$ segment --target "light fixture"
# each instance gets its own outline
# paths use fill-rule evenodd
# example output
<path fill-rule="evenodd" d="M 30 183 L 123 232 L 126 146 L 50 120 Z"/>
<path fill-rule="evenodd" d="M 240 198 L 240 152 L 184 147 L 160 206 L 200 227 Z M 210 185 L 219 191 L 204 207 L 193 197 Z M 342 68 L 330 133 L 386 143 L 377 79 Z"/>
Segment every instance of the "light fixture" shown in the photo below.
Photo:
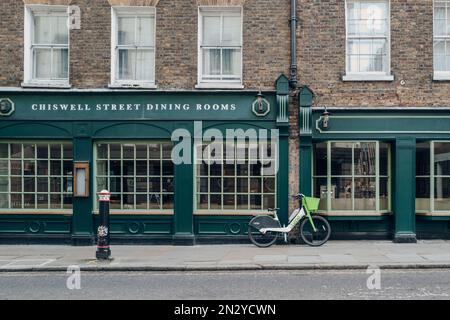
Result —
<path fill-rule="evenodd" d="M 325 130 L 326 129 L 329 127 L 330 113 L 328 112 L 326 107 L 325 106 L 324 112 L 322 114 L 322 126 Z"/>
<path fill-rule="evenodd" d="M 89 197 L 89 162 L 75 162 L 74 165 L 74 197 Z"/>
<path fill-rule="evenodd" d="M 256 94 L 258 105 L 258 111 L 261 112 L 263 111 L 264 107 L 264 96 L 261 91 L 260 89 L 257 95 Z"/>

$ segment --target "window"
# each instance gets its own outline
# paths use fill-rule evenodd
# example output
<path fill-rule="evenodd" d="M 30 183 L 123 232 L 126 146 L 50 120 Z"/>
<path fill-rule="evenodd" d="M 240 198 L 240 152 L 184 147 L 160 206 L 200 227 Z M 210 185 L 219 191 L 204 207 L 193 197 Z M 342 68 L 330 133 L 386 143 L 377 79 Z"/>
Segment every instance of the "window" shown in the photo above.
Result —
<path fill-rule="evenodd" d="M 241 8 L 210 8 L 200 7 L 199 12 L 199 77 L 198 82 L 200 86 L 222 86 L 240 87 L 242 80 L 242 25 Z"/>
<path fill-rule="evenodd" d="M 72 209 L 72 183 L 73 177 L 72 144 L 68 143 L 46 143 L 42 142 L 32 143 L 0 143 L 0 209 L 48 209 Z"/>
<path fill-rule="evenodd" d="M 347 37 L 346 44 L 346 74 L 343 78 L 343 80 L 389 81 L 394 79 L 390 74 L 390 36 L 389 13 L 389 0 L 346 0 L 346 33 Z"/>
<path fill-rule="evenodd" d="M 154 87 L 155 81 L 155 7 L 147 7 L 125 8 L 117 7 L 113 9 L 112 44 L 112 58 L 111 86 L 129 86 Z"/>
<path fill-rule="evenodd" d="M 96 158 L 95 176 L 96 180 L 96 192 L 106 189 L 111 192 L 111 199 L 110 206 L 111 210 L 158 212 L 165 210 L 172 211 L 174 198 L 173 194 L 174 166 L 171 159 L 172 143 L 168 142 L 140 143 L 131 143 L 97 143 L 95 148 Z"/>
<path fill-rule="evenodd" d="M 416 171 L 416 211 L 420 213 L 445 214 L 450 213 L 450 142 L 431 141 L 433 142 L 424 142 L 417 144 Z"/>
<path fill-rule="evenodd" d="M 276 191 L 277 179 L 276 175 L 277 159 L 274 143 L 264 144 L 260 143 L 234 144 L 227 144 L 217 143 L 218 154 L 209 155 L 208 145 L 198 145 L 196 149 L 196 176 L 197 212 L 247 212 L 252 209 L 252 213 L 264 211 L 276 207 Z"/>
<path fill-rule="evenodd" d="M 434 37 L 433 51 L 434 55 L 434 79 L 440 80 L 450 79 L 450 0 L 440 0 L 438 1 L 434 0 L 434 29 L 433 33 Z"/>
<path fill-rule="evenodd" d="M 388 144 L 375 141 L 371 142 L 338 141 L 314 144 L 313 177 L 313 195 L 322 199 L 318 210 L 334 214 L 347 213 L 352 214 L 385 213 L 390 211 L 390 181 L 389 177 L 390 167 L 390 150 Z"/>
<path fill-rule="evenodd" d="M 50 86 L 69 86 L 69 36 L 67 6 L 29 6 L 26 8 L 25 25 L 25 75 L 24 84 Z"/>

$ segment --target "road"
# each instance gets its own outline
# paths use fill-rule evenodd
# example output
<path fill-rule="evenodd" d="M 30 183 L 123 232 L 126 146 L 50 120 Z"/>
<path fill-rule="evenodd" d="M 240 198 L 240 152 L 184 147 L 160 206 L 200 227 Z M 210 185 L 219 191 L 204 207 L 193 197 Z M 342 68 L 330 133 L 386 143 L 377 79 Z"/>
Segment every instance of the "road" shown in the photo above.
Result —
<path fill-rule="evenodd" d="M 194 273 L 134 272 L 127 273 L 113 272 L 81 272 L 80 289 L 69 290 L 66 285 L 69 274 L 56 272 L 46 273 L 0 273 L 0 299 L 99 299 L 221 299 L 369 299 L 450 299 L 450 269 L 429 270 L 381 270 L 380 284 L 381 288 L 369 290 L 367 286 L 367 280 L 370 275 L 363 270 L 329 271 L 310 271 L 198 272 Z M 77 284 L 72 280 L 70 284 Z"/>

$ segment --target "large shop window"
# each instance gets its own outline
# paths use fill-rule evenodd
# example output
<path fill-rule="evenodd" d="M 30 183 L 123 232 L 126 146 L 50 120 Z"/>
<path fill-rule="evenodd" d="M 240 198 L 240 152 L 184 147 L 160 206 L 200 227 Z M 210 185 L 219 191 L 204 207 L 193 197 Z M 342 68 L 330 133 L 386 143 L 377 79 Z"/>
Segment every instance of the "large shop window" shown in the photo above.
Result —
<path fill-rule="evenodd" d="M 352 81 L 357 80 L 394 80 L 390 73 L 390 35 L 389 12 L 389 0 L 346 0 L 346 33 L 347 37 L 346 50 L 346 74 L 343 79 Z"/>
<path fill-rule="evenodd" d="M 313 177 L 313 188 L 314 196 L 322 199 L 319 209 L 330 214 L 350 214 L 354 215 L 363 214 L 375 214 L 386 213 L 390 211 L 390 181 L 389 177 L 390 167 L 390 149 L 388 144 L 376 141 L 369 142 L 339 141 L 314 144 Z"/>
<path fill-rule="evenodd" d="M 198 80 L 199 86 L 240 86 L 242 81 L 242 17 L 241 8 L 211 8 L 201 7 L 199 18 L 199 78 Z"/>
<path fill-rule="evenodd" d="M 434 80 L 446 80 L 450 79 L 450 4 L 450 0 L 434 0 L 434 29 L 433 33 L 434 41 L 433 47 L 434 59 Z"/>
<path fill-rule="evenodd" d="M 416 212 L 424 214 L 439 214 L 450 215 L 450 142 L 445 142 L 433 141 L 431 142 L 417 143 L 416 174 Z"/>
<path fill-rule="evenodd" d="M 111 210 L 152 212 L 173 211 L 174 196 L 173 192 L 174 172 L 174 165 L 171 159 L 172 143 L 168 142 L 154 142 L 150 143 L 97 143 L 95 148 L 96 165 L 95 169 L 96 185 L 96 192 L 106 189 L 112 193 L 110 206 Z"/>
<path fill-rule="evenodd" d="M 0 210 L 12 210 L 29 209 L 33 212 L 39 212 L 40 208 L 46 211 L 54 209 L 58 211 L 72 208 L 73 176 L 73 159 L 72 144 L 68 143 L 46 143 L 42 142 L 32 143 L 17 143 L 0 143 Z"/>
<path fill-rule="evenodd" d="M 45 85 L 54 86 L 69 86 L 69 36 L 67 6 L 30 6 L 26 8 L 25 23 L 25 84 Z"/>
<path fill-rule="evenodd" d="M 111 86 L 128 86 L 153 87 L 155 84 L 155 7 L 115 7 L 113 10 L 113 24 L 112 33 L 113 37 L 112 52 L 112 58 Z"/>
<path fill-rule="evenodd" d="M 216 149 L 220 155 L 207 151 L 208 145 L 197 145 L 196 150 L 196 192 L 197 196 L 196 211 L 200 213 L 222 213 L 227 214 L 240 213 L 247 214 L 260 212 L 276 206 L 277 160 L 276 147 L 271 144 L 261 144 L 253 143 L 228 145 L 224 143 L 219 145 Z"/>

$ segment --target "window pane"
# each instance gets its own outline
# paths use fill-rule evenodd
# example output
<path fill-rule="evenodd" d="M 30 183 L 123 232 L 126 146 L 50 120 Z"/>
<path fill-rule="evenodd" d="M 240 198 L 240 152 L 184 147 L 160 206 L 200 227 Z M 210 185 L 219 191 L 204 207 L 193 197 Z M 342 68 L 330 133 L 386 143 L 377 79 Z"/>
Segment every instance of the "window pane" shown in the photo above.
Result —
<path fill-rule="evenodd" d="M 216 46 L 220 44 L 220 16 L 204 16 L 203 19 L 203 46 Z"/>
<path fill-rule="evenodd" d="M 232 77 L 238 79 L 239 79 L 240 75 L 241 64 L 241 60 L 240 49 L 223 49 L 222 53 L 223 75 L 233 75 L 237 77 Z"/>
<path fill-rule="evenodd" d="M 225 45 L 240 45 L 241 41 L 241 18 L 238 16 L 224 16 L 223 21 L 223 25 L 222 44 Z"/>
<path fill-rule="evenodd" d="M 313 171 L 313 175 L 316 176 L 326 176 L 327 174 L 327 144 L 325 143 L 321 143 L 319 144 L 315 144 L 314 147 L 314 156 Z"/>
<path fill-rule="evenodd" d="M 434 145 L 434 156 L 435 174 L 436 176 L 445 175 L 450 175 L 450 143 L 442 142 L 444 143 L 435 142 Z"/>
<path fill-rule="evenodd" d="M 425 142 L 423 143 L 418 143 L 416 147 L 416 174 L 417 176 L 426 175 L 430 175 L 430 144 L 429 142 Z"/>
<path fill-rule="evenodd" d="M 2 143 L 1 145 L 0 143 L 0 158 L 4 159 L 7 158 L 8 158 L 8 144 L 6 144 Z"/>
<path fill-rule="evenodd" d="M 355 201 L 354 199 L 355 210 L 376 210 L 376 187 L 375 178 L 355 178 L 355 194 L 354 192 Z"/>
<path fill-rule="evenodd" d="M 154 46 L 154 18 L 150 17 L 138 17 L 137 20 L 137 45 L 140 46 Z"/>
<path fill-rule="evenodd" d="M 68 34 L 67 17 L 61 16 L 57 17 L 53 16 L 34 16 L 35 26 L 35 33 L 34 44 L 68 44 Z"/>
<path fill-rule="evenodd" d="M 8 194 L 3 193 L 1 194 L 0 195 L 0 208 L 5 209 L 9 208 L 9 198 Z"/>
<path fill-rule="evenodd" d="M 9 181 L 8 177 L 0 177 L 0 192 L 9 192 Z"/>
<path fill-rule="evenodd" d="M 435 205 L 435 210 L 440 211 L 446 211 L 450 210 L 450 178 L 435 178 L 435 182 L 434 180 L 435 186 L 435 200 L 434 207 Z"/>
<path fill-rule="evenodd" d="M 329 192 L 328 194 L 327 185 L 327 178 L 314 178 L 313 181 L 313 196 L 321 199 L 320 203 L 319 204 L 319 210 L 326 210 L 327 208 L 327 199 Z"/>
<path fill-rule="evenodd" d="M 446 19 L 445 21 L 446 16 L 445 7 L 445 3 L 441 2 L 435 2 L 434 5 L 434 35 L 437 36 L 441 36 L 446 34 L 445 29 Z"/>
<path fill-rule="evenodd" d="M 137 58 L 136 75 L 136 80 L 142 80 L 153 81 L 154 79 L 154 69 L 153 65 L 154 55 L 154 51 L 152 50 L 138 50 L 137 53 L 136 60 Z"/>
<path fill-rule="evenodd" d="M 435 71 L 446 71 L 445 50 L 445 41 L 443 40 L 436 40 L 435 39 L 433 48 L 434 52 L 434 67 Z"/>
<path fill-rule="evenodd" d="M 34 60 L 35 76 L 36 78 L 45 79 L 52 79 L 51 62 L 52 57 L 51 59 L 52 52 L 51 54 L 51 49 L 34 49 Z"/>
<path fill-rule="evenodd" d="M 331 178 L 331 190 L 329 190 L 331 199 L 331 210 L 352 210 L 352 178 Z"/>
<path fill-rule="evenodd" d="M 118 79 L 121 80 L 135 80 L 135 74 L 134 69 L 135 71 L 136 57 L 136 50 L 126 49 L 119 49 L 118 54 Z"/>
<path fill-rule="evenodd" d="M 221 66 L 220 68 L 221 62 L 220 63 L 221 56 L 220 49 L 203 49 L 203 74 L 206 75 L 220 75 L 220 74 Z"/>
<path fill-rule="evenodd" d="M 354 150 L 354 158 L 355 156 L 354 165 L 355 175 L 376 175 L 376 143 L 356 143 Z"/>
<path fill-rule="evenodd" d="M 134 45 L 135 43 L 135 18 L 133 17 L 119 17 L 118 20 L 118 45 Z"/>
<path fill-rule="evenodd" d="M 331 144 L 331 175 L 352 175 L 352 143 L 346 142 L 335 142 Z"/>
<path fill-rule="evenodd" d="M 430 178 L 426 177 L 428 178 L 416 178 L 416 210 L 430 210 Z"/>
<path fill-rule="evenodd" d="M 382 176 L 387 176 L 389 173 L 389 167 L 388 169 L 389 161 L 389 144 L 381 142 L 379 144 L 379 157 L 380 155 L 379 163 L 380 167 L 379 170 L 379 174 Z"/>
<path fill-rule="evenodd" d="M 68 77 L 68 49 L 54 49 L 53 52 L 53 73 L 52 78 L 57 79 L 67 79 Z"/>

